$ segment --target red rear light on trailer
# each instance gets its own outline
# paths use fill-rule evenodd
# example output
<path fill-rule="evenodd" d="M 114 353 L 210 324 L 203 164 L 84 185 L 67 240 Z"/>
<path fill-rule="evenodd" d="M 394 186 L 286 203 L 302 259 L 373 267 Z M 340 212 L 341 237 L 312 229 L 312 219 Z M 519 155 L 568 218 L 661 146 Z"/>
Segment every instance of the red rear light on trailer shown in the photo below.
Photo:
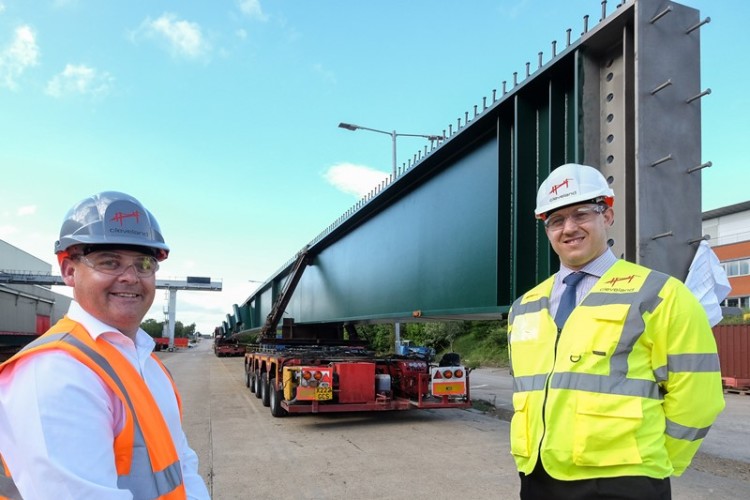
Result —
<path fill-rule="evenodd" d="M 296 388 L 296 399 L 300 401 L 324 401 L 333 399 L 333 379 L 331 367 L 315 367 L 309 366 L 297 368 L 300 372 L 299 384 Z"/>
<path fill-rule="evenodd" d="M 430 391 L 433 396 L 441 397 L 444 396 L 461 396 L 465 395 L 467 390 L 466 373 L 464 367 L 454 367 L 450 368 L 440 367 L 433 367 L 431 370 L 431 376 Z"/>

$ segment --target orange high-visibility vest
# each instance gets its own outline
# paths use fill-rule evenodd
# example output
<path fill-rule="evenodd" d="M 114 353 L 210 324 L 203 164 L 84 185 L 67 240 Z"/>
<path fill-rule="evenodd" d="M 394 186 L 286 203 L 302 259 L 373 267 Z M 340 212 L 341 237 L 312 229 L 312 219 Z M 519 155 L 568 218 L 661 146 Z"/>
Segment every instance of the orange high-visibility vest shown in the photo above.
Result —
<path fill-rule="evenodd" d="M 96 373 L 122 402 L 125 412 L 125 420 L 123 428 L 114 440 L 115 463 L 118 476 L 118 487 L 132 492 L 135 498 L 175 500 L 187 498 L 178 455 L 168 427 L 154 398 L 141 376 L 129 361 L 114 347 L 103 339 L 94 341 L 82 325 L 71 320 L 66 316 L 43 335 L 25 347 L 18 353 L 0 366 L 1 371 L 23 357 L 54 349 L 65 351 Z M 5 476 L 0 475 L 0 498 L 20 498 L 4 461 Z M 152 357 L 162 368 L 173 385 L 181 416 L 182 412 L 180 397 L 171 375 L 152 352 Z"/>
<path fill-rule="evenodd" d="M 0 454 L 0 467 L 2 467 L 0 478 L 0 500 L 21 500 L 21 496 L 11 478 L 10 473 L 4 460 Z"/>

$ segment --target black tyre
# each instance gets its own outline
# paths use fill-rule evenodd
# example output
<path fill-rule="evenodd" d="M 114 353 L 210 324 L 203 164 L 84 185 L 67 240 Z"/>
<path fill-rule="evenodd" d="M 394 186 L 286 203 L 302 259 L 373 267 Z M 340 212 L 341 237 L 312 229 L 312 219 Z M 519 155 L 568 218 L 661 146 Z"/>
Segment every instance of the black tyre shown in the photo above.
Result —
<path fill-rule="evenodd" d="M 283 399 L 283 393 L 282 389 L 275 389 L 275 379 L 271 379 L 269 383 L 270 387 L 270 408 L 272 416 L 277 417 L 282 417 L 287 415 L 287 411 L 282 407 L 281 403 Z"/>
<path fill-rule="evenodd" d="M 267 407 L 270 406 L 270 395 L 271 389 L 269 384 L 268 375 L 265 371 L 261 375 L 260 383 L 261 387 L 261 401 L 263 405 Z"/>
<path fill-rule="evenodd" d="M 262 394 L 261 389 L 262 384 L 261 383 L 261 376 L 260 374 L 257 370 L 254 375 L 256 383 L 255 384 L 255 390 L 254 392 L 257 398 L 261 399 Z"/>
<path fill-rule="evenodd" d="M 256 392 L 257 382 L 257 377 L 255 372 L 254 371 L 249 373 L 250 379 L 250 391 L 254 393 Z"/>
<path fill-rule="evenodd" d="M 246 387 L 250 388 L 251 386 L 251 375 L 246 369 L 245 374 L 245 381 Z"/>

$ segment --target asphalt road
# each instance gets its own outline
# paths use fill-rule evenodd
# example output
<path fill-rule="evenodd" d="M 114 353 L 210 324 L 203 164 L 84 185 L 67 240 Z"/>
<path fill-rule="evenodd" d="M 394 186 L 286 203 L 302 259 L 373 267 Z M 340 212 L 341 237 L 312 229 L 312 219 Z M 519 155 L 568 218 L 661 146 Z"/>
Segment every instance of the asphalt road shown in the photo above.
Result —
<path fill-rule="evenodd" d="M 183 398 L 184 424 L 190 442 L 201 460 L 201 471 L 215 500 L 258 499 L 472 499 L 518 499 L 518 477 L 509 451 L 507 412 L 511 394 L 510 379 L 504 370 L 479 369 L 472 372 L 472 398 L 492 401 L 500 410 L 497 414 L 471 410 L 434 410 L 304 415 L 275 418 L 245 386 L 241 358 L 217 358 L 212 354 L 210 341 L 203 341 L 195 348 L 160 354 L 174 376 Z M 745 500 L 750 497 L 750 479 L 741 480 L 736 468 L 750 469 L 750 445 L 750 396 L 731 395 L 727 411 L 711 431 L 703 449 L 711 466 L 704 468 L 692 467 L 680 478 L 672 478 L 674 500 Z M 723 456 L 707 455 L 708 451 L 719 451 Z M 727 448 L 744 448 L 735 453 Z"/>

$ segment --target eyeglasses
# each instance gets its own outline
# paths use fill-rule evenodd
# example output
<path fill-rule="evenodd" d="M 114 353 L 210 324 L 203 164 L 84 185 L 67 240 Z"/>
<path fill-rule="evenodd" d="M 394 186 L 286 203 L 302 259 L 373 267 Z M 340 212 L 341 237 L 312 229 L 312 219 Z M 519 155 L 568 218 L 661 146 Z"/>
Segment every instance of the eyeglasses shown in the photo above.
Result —
<path fill-rule="evenodd" d="M 143 255 L 135 257 L 131 259 L 125 259 L 121 255 L 113 253 L 95 252 L 87 256 L 79 255 L 76 258 L 95 271 L 114 276 L 119 276 L 123 274 L 132 266 L 138 276 L 144 278 L 153 276 L 159 268 L 159 264 L 155 257 Z"/>
<path fill-rule="evenodd" d="M 595 206 L 579 207 L 566 216 L 558 214 L 554 214 L 545 220 L 544 224 L 547 229 L 551 231 L 557 231 L 562 230 L 567 219 L 571 219 L 576 225 L 581 225 L 592 221 L 596 216 L 605 212 L 608 207 L 601 205 L 593 205 Z"/>

